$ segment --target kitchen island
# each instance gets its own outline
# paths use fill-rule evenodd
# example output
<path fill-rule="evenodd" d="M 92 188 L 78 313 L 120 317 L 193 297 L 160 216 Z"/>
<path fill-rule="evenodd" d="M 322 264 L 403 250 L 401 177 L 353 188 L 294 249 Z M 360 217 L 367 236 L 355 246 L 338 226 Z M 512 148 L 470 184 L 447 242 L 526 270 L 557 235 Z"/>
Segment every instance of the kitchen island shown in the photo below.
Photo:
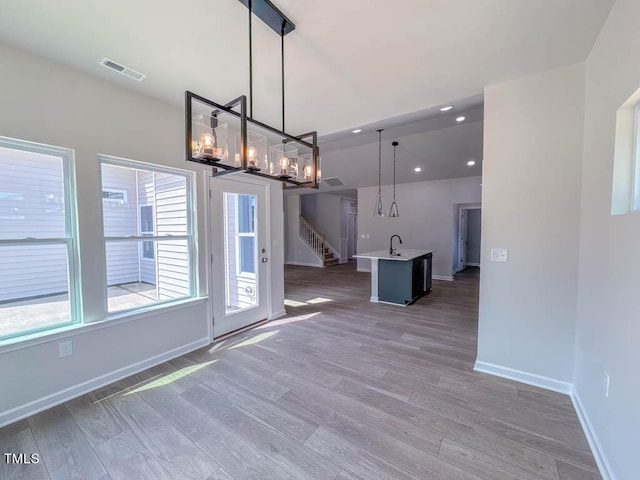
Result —
<path fill-rule="evenodd" d="M 431 290 L 432 276 L 432 260 L 433 250 L 402 249 L 390 254 L 388 250 L 383 250 L 355 255 L 356 258 L 371 259 L 371 294 L 370 301 L 376 303 L 386 303 L 404 306 L 409 305 Z"/>

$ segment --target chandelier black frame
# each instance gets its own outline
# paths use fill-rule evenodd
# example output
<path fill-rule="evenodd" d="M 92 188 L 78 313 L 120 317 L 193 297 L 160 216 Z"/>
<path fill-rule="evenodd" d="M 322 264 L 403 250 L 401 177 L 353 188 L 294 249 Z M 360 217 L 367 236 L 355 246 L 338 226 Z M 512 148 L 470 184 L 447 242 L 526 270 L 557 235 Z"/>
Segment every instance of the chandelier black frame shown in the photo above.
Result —
<path fill-rule="evenodd" d="M 223 105 L 189 91 L 185 91 L 185 140 L 187 161 L 195 162 L 212 167 L 212 175 L 216 176 L 237 173 L 244 173 L 280 181 L 284 183 L 285 188 L 318 188 L 320 183 L 318 136 L 316 131 L 298 135 L 292 135 L 285 132 L 284 52 L 284 36 L 295 29 L 295 25 L 276 7 L 268 0 L 239 0 L 249 10 L 249 98 L 243 95 Z M 254 13 L 281 37 L 282 83 L 282 130 L 272 127 L 253 118 L 252 17 Z M 199 111 L 207 111 L 207 124 L 212 133 L 208 135 L 215 139 L 215 130 L 220 116 L 234 120 L 239 126 L 238 143 L 235 153 L 235 162 L 228 162 L 230 156 L 226 150 L 223 155 L 194 155 L 194 118 L 195 104 L 200 104 Z M 307 151 L 307 163 L 296 163 L 293 174 L 286 168 L 281 168 L 271 160 L 271 168 L 262 168 L 268 161 L 259 165 L 251 157 L 252 150 L 249 146 L 249 137 L 253 131 L 261 131 L 269 136 L 269 149 L 278 148 L 285 149 L 294 145 Z"/>

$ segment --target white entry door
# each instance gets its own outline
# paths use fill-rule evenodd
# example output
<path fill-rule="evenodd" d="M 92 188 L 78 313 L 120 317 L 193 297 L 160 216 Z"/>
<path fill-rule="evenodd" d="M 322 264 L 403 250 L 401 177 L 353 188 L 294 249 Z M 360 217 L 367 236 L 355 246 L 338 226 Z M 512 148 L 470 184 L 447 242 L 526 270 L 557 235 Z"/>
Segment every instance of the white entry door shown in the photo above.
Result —
<path fill-rule="evenodd" d="M 211 227 L 212 279 L 214 338 L 239 330 L 267 319 L 269 298 L 268 287 L 269 261 L 267 186 L 235 180 L 210 178 L 212 223 Z"/>

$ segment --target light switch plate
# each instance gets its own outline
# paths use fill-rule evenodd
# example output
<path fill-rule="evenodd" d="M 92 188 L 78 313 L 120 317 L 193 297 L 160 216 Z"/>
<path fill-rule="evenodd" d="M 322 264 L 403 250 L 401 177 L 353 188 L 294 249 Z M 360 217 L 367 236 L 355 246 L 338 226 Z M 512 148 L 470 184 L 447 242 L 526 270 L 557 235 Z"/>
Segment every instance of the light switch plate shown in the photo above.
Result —
<path fill-rule="evenodd" d="M 492 248 L 491 251 L 491 261 L 494 262 L 507 262 L 508 260 L 508 254 L 507 249 L 503 248 Z"/>

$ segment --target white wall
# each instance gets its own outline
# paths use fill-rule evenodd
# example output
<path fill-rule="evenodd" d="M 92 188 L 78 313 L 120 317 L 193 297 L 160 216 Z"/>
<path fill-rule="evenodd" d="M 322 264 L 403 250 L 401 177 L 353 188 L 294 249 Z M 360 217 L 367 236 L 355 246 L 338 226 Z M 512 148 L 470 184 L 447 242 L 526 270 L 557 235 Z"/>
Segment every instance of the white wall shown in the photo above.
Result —
<path fill-rule="evenodd" d="M 373 216 L 378 188 L 377 186 L 358 189 L 358 252 L 363 253 L 389 248 L 390 235 L 399 234 L 404 242 L 400 248 L 418 248 L 435 250 L 433 257 L 433 276 L 452 278 L 452 266 L 454 251 L 454 226 L 457 221 L 458 203 L 478 203 L 481 199 L 481 177 L 464 177 L 460 178 L 401 184 L 397 186 L 396 198 L 401 217 L 395 218 Z M 391 186 L 383 186 L 383 198 L 386 215 L 390 206 L 392 191 Z M 358 259 L 358 269 L 370 269 L 370 260 Z M 368 238 L 361 237 L 368 234 Z"/>
<path fill-rule="evenodd" d="M 562 382 L 559 388 L 567 388 L 573 373 L 573 342 L 575 333 L 582 146 L 584 115 L 584 65 L 580 64 L 555 70 L 542 74 L 488 87 L 485 91 L 485 105 L 483 179 L 483 205 L 478 356 L 478 362 L 516 370 Z M 508 249 L 508 263 L 491 263 L 490 250 L 496 247 Z"/>
<path fill-rule="evenodd" d="M 640 213 L 610 216 L 611 209 L 616 110 L 640 87 L 640 64 L 636 55 L 640 48 L 640 3 L 635 0 L 618 0 L 586 63 L 586 97 L 581 229 L 574 387 L 610 467 L 618 480 L 638 479 L 638 451 L 640 444 L 640 385 L 638 370 L 640 363 L 640 297 L 637 292 L 640 281 L 640 250 L 637 245 L 640 234 Z M 604 371 L 610 374 L 610 397 L 604 397 Z"/>
<path fill-rule="evenodd" d="M 101 322 L 105 314 L 105 279 L 103 262 L 101 201 L 97 155 L 105 154 L 198 171 L 197 196 L 199 259 L 198 271 L 200 296 L 207 296 L 207 258 L 204 175 L 204 168 L 184 161 L 184 116 L 181 108 L 163 103 L 37 57 L 0 44 L 3 71 L 0 77 L 0 135 L 70 148 L 74 149 L 77 170 L 80 260 L 84 292 L 82 305 L 85 322 Z M 65 334 L 73 339 L 74 354 L 61 360 L 58 355 L 58 336 L 49 337 L 28 347 L 19 349 L 0 347 L 0 425 L 91 387 L 120 375 L 131 373 L 131 365 L 139 367 L 208 343 L 211 323 L 207 301 L 188 303 L 170 312 L 142 314 L 130 322 L 109 324 L 104 328 L 85 328 Z M 271 287 L 275 305 L 284 305 L 282 195 L 278 190 L 275 200 L 271 225 L 274 244 Z"/>

